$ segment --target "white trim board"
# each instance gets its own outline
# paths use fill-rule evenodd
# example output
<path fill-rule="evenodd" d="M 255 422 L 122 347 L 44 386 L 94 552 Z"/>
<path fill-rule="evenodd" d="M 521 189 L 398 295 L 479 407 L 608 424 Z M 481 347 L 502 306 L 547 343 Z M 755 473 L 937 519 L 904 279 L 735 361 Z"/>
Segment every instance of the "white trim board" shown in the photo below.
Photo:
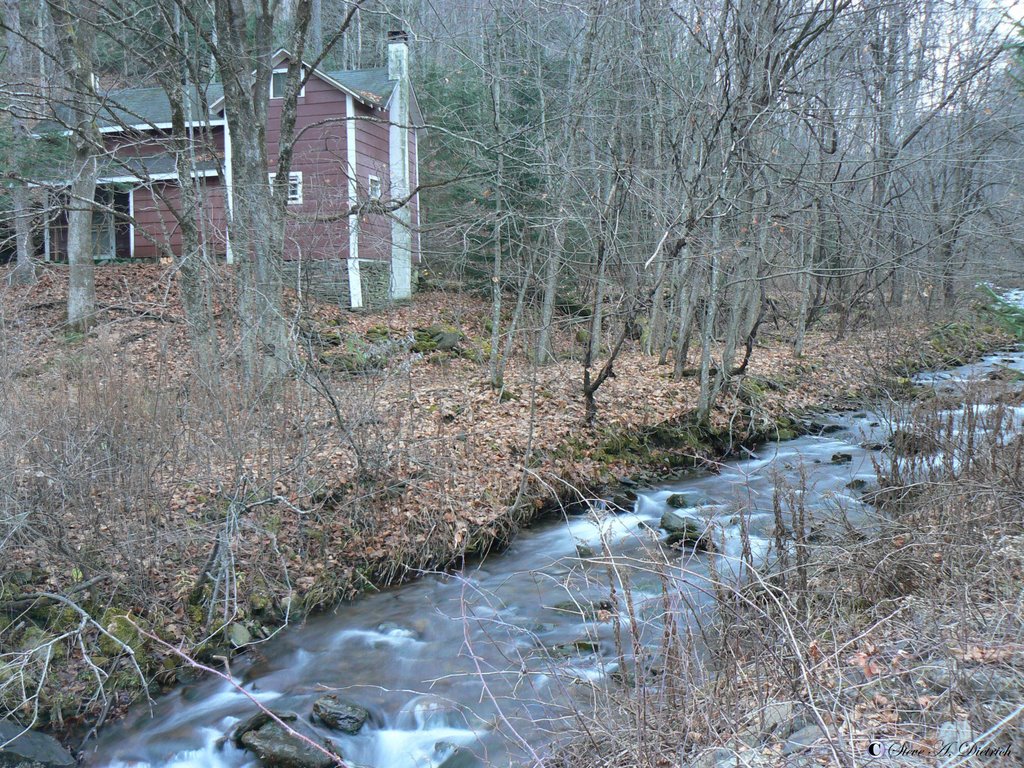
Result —
<path fill-rule="evenodd" d="M 355 100 L 351 94 L 346 94 L 346 151 L 348 186 L 348 203 L 350 212 L 347 218 L 349 236 L 347 266 L 348 270 L 350 308 L 356 309 L 364 307 L 361 285 L 361 275 L 359 263 L 359 217 L 355 212 L 358 201 L 358 179 L 357 170 L 358 158 L 356 142 L 357 138 L 357 129 L 355 117 Z"/>
<path fill-rule="evenodd" d="M 170 123 L 155 123 L 150 122 L 146 123 L 106 126 L 98 128 L 100 134 L 109 134 L 136 131 L 171 130 L 174 126 Z M 223 118 L 209 120 L 200 120 L 188 121 L 184 124 L 186 128 L 222 127 L 226 124 Z M 69 129 L 55 133 L 60 136 L 68 136 L 73 135 L 74 131 Z M 56 135 L 51 133 L 46 134 L 32 133 L 31 138 L 41 139 L 45 136 L 51 136 Z"/>
<path fill-rule="evenodd" d="M 154 174 L 143 177 L 132 175 L 101 177 L 96 179 L 96 184 L 127 183 L 146 183 L 152 181 L 159 181 L 178 180 L 178 174 L 172 172 L 164 173 Z M 209 169 L 201 171 L 194 171 L 190 174 L 192 178 L 204 178 L 215 177 L 219 175 L 217 169 Z"/>

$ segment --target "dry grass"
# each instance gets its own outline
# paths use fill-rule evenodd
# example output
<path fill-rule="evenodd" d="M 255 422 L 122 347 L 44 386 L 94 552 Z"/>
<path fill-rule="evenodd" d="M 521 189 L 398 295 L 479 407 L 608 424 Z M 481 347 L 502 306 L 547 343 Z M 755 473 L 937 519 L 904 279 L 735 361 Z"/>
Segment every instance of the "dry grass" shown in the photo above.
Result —
<path fill-rule="evenodd" d="M 615 768 L 688 765 L 715 766 L 863 765 L 871 762 L 870 744 L 879 742 L 891 764 L 905 766 L 960 765 L 1013 766 L 1024 763 L 1024 744 L 1019 727 L 1024 705 L 1024 495 L 1022 415 L 1004 403 L 1020 399 L 1015 390 L 983 384 L 967 393 L 962 426 L 953 422 L 949 400 L 927 399 L 891 415 L 930 450 L 889 459 L 879 466 L 878 526 L 807 542 L 798 495 L 780 487 L 777 497 L 777 531 L 789 552 L 777 569 L 754 577 L 742 589 L 719 580 L 717 611 L 699 632 L 668 634 L 660 647 L 645 650 L 642 665 L 658 671 L 643 684 L 616 688 L 595 708 L 580 708 L 575 715 L 584 724 L 559 753 L 558 765 Z M 807 749 L 783 753 L 791 730 L 818 725 L 824 734 Z"/>

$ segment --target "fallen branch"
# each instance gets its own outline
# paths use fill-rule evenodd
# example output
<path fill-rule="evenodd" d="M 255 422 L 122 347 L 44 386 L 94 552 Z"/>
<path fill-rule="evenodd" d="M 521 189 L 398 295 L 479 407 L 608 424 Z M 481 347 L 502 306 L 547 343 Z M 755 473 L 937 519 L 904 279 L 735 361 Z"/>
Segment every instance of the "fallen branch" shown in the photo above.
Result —
<path fill-rule="evenodd" d="M 108 575 L 99 575 L 82 582 L 68 589 L 61 595 L 45 592 L 28 593 L 14 596 L 7 600 L 0 603 L 0 610 L 10 614 L 22 612 L 40 601 L 49 602 L 65 602 L 70 596 L 83 591 L 107 579 Z"/>

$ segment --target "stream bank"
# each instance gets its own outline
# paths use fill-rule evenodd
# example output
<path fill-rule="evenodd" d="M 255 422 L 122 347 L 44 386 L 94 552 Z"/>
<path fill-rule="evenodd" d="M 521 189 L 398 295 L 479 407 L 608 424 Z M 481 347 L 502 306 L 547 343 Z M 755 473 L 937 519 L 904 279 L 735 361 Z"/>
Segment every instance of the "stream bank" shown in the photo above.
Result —
<path fill-rule="evenodd" d="M 318 616 L 261 649 L 262 660 L 242 660 L 234 674 L 248 693 L 282 711 L 308 712 L 325 689 L 356 702 L 373 715 L 353 737 L 312 722 L 313 734 L 331 739 L 354 764 L 418 767 L 491 764 L 520 760 L 552 725 L 552 705 L 580 713 L 581 700 L 605 689 L 600 680 L 619 679 L 635 690 L 648 686 L 639 679 L 679 672 L 663 662 L 652 667 L 635 649 L 658 646 L 666 631 L 665 595 L 681 595 L 683 602 L 671 611 L 693 629 L 711 631 L 722 584 L 741 585 L 773 556 L 779 487 L 802 487 L 803 509 L 813 511 L 812 532 L 839 525 L 865 532 L 877 524 L 871 509 L 858 498 L 872 481 L 885 432 L 873 415 L 862 412 L 827 418 L 822 433 L 766 445 L 741 460 L 725 462 L 653 490 L 636 489 L 631 510 L 603 511 L 523 530 L 504 554 L 446 577 L 436 576 L 356 602 L 340 617 Z M 165 764 L 244 765 L 252 754 L 223 742 L 248 706 L 244 694 L 211 680 L 162 701 L 157 722 L 134 720 L 112 727 L 93 764 L 153 764 L 155 754 L 177 755 Z M 660 522 L 678 506 L 709 527 L 713 547 L 678 547 L 655 533 Z M 607 587 L 607 568 L 629 573 L 627 594 Z M 789 740 L 812 737 L 809 724 L 792 729 Z M 481 701 L 479 674 L 494 675 Z M 682 675 L 699 692 L 699 680 Z"/>

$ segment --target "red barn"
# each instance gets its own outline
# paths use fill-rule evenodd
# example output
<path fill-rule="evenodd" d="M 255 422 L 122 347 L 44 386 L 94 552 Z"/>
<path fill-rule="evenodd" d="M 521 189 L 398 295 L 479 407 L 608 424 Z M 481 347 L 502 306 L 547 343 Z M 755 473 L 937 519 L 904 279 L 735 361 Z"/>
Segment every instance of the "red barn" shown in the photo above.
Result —
<path fill-rule="evenodd" d="M 414 126 L 422 123 L 408 74 L 408 49 L 404 33 L 391 33 L 387 68 L 343 71 L 312 70 L 297 101 L 296 141 L 289 179 L 284 261 L 286 284 L 356 308 L 411 296 L 414 266 L 419 260 L 418 133 Z M 169 147 L 170 105 L 162 88 L 119 89 L 103 95 L 97 123 L 104 138 L 105 155 L 100 158 L 93 231 L 94 256 L 98 260 L 153 260 L 180 254 L 181 240 L 173 210 L 178 210 L 180 187 L 174 156 Z M 190 96 L 189 147 L 193 177 L 203 201 L 198 224 L 207 253 L 231 263 L 232 200 L 239 192 L 232 184 L 230 133 L 220 85 L 214 84 Z M 288 53 L 282 50 L 274 57 L 265 131 L 269 185 L 276 163 Z M 45 260 L 66 260 L 67 197 L 52 182 L 41 242 Z M 367 200 L 401 201 L 409 201 L 390 213 L 346 213 Z"/>

